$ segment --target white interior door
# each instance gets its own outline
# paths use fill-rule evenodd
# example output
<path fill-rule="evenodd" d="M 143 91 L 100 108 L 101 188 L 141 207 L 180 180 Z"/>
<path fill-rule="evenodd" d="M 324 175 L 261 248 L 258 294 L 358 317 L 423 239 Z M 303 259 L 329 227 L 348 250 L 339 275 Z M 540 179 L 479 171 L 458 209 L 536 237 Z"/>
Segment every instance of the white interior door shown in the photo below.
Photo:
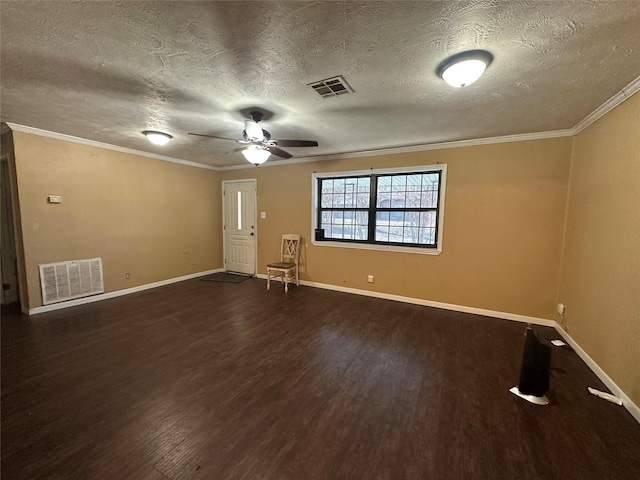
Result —
<path fill-rule="evenodd" d="M 235 272 L 254 275 L 256 271 L 256 179 L 236 181 L 223 181 L 224 227 L 224 244 L 225 270 Z"/>

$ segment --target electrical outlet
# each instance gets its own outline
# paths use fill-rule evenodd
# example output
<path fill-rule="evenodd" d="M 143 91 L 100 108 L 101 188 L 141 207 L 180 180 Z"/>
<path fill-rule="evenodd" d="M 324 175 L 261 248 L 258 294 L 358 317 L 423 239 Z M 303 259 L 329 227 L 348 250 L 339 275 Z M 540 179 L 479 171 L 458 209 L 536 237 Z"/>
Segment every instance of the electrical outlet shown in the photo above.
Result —
<path fill-rule="evenodd" d="M 564 304 L 560 303 L 558 303 L 556 309 L 558 314 L 563 315 L 565 314 L 566 308 Z"/>
<path fill-rule="evenodd" d="M 125 273 L 125 279 L 130 279 L 130 273 Z"/>
<path fill-rule="evenodd" d="M 374 275 L 368 275 L 367 279 L 368 283 L 374 283 Z"/>

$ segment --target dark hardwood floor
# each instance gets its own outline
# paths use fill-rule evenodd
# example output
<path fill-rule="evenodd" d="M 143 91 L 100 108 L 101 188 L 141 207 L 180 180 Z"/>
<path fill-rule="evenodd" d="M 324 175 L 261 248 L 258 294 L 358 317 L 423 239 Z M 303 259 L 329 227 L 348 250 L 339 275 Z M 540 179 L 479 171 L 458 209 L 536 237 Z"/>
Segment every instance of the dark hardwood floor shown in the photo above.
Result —
<path fill-rule="evenodd" d="M 553 349 L 550 407 L 533 406 L 507 392 L 518 380 L 525 324 L 304 287 L 294 287 L 285 295 L 279 287 L 266 292 L 264 280 L 251 279 L 240 284 L 188 281 L 128 296 L 36 316 L 2 315 L 1 475 L 3 479 L 265 479 L 282 480 L 331 479 L 638 479 L 640 470 L 640 426 L 626 410 L 588 394 L 587 386 L 607 390 L 571 349 Z M 541 337 L 558 338 L 551 328 L 535 327 Z"/>

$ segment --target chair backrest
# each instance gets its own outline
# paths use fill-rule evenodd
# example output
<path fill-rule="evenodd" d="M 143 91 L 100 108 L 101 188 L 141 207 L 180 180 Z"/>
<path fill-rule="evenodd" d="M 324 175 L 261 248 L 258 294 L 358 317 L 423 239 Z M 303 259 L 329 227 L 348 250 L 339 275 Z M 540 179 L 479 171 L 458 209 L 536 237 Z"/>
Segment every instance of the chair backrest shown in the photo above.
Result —
<path fill-rule="evenodd" d="M 282 242 L 281 261 L 294 263 L 298 265 L 299 252 L 300 242 L 301 236 L 297 234 L 282 234 Z"/>

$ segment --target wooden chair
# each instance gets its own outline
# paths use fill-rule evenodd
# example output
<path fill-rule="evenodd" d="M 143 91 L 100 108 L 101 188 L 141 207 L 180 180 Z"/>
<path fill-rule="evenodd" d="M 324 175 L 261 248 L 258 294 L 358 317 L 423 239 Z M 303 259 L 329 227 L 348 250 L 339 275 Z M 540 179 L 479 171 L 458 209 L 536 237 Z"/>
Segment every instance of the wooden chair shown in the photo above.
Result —
<path fill-rule="evenodd" d="M 288 285 L 289 281 L 295 279 L 295 283 L 299 286 L 299 280 L 298 267 L 299 261 L 300 235 L 296 234 L 282 234 L 281 257 L 280 262 L 271 263 L 267 265 L 267 290 L 269 290 L 271 277 L 275 277 L 280 276 L 284 286 L 285 293 L 288 292 Z"/>

